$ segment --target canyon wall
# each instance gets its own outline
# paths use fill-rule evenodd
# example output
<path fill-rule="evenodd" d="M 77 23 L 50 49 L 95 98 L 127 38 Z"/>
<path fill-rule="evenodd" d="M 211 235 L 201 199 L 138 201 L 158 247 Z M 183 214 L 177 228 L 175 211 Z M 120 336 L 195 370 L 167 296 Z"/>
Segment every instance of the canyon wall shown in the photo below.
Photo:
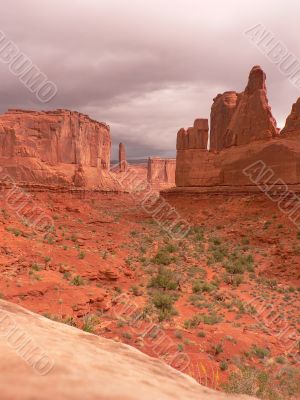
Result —
<path fill-rule="evenodd" d="M 231 91 L 220 94 L 215 98 L 211 111 L 210 142 L 210 151 L 206 150 L 205 142 L 199 147 L 189 144 L 194 142 L 194 133 L 181 129 L 177 136 L 176 185 L 180 187 L 235 186 L 250 185 L 249 176 L 242 171 L 259 160 L 274 172 L 269 182 L 274 182 L 279 178 L 290 184 L 300 184 L 300 99 L 293 106 L 292 111 L 286 122 L 286 125 L 280 134 L 268 103 L 266 86 L 265 82 L 266 78 L 265 74 L 260 67 L 254 66 L 250 73 L 248 83 L 244 92 L 238 93 Z M 263 175 L 261 179 L 267 179 Z"/>
<path fill-rule="evenodd" d="M 104 123 L 95 121 L 81 113 L 60 109 L 55 111 L 41 112 L 35 111 L 11 110 L 0 116 L 0 167 L 14 179 L 19 182 L 48 185 L 73 185 L 74 179 L 77 185 L 81 183 L 91 187 L 103 186 L 104 182 L 109 179 L 107 175 L 110 167 L 110 158 L 111 142 L 109 126 Z M 85 175 L 84 179 L 77 179 L 79 175 Z"/>
<path fill-rule="evenodd" d="M 150 157 L 148 160 L 148 164 L 147 179 L 153 188 L 166 188 L 175 186 L 175 179 L 176 159 L 162 159 L 158 157 Z"/>

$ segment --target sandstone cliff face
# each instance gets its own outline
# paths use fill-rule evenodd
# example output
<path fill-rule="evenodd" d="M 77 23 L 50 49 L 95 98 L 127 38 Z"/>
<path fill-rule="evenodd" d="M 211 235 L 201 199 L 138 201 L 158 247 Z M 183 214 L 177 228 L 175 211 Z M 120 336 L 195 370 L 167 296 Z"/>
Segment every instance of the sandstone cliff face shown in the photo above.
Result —
<path fill-rule="evenodd" d="M 143 354 L 132 347 L 90 334 L 67 325 L 55 322 L 28 311 L 14 304 L 0 300 L 0 318 L 1 324 L 0 347 L 1 356 L 0 360 L 1 374 L 2 379 L 0 383 L 1 399 L 6 400 L 10 399 L 29 400 L 37 399 L 42 400 L 137 400 L 151 400 L 155 399 L 166 400 L 200 400 L 251 399 L 247 396 L 229 396 L 204 387 L 196 383 L 192 378 L 177 371 L 159 361 Z"/>
<path fill-rule="evenodd" d="M 238 103 L 240 95 L 233 91 L 229 92 L 226 92 L 222 94 L 218 94 L 216 98 L 214 98 L 214 102 L 211 109 L 211 120 L 210 124 L 211 128 L 210 133 L 210 149 L 212 150 L 219 151 L 224 148 L 224 141 L 225 135 L 231 120 L 236 110 Z"/>
<path fill-rule="evenodd" d="M 243 146 L 234 146 L 215 154 L 212 152 L 195 150 L 183 151 L 178 156 L 176 170 L 176 186 L 181 187 L 235 186 L 253 185 L 248 176 L 243 173 L 244 169 L 260 160 L 266 165 L 266 169 L 269 168 L 275 173 L 270 178 L 269 183 L 275 182 L 279 178 L 288 184 L 293 185 L 300 184 L 300 144 L 297 137 L 281 138 L 264 141 L 253 142 Z M 262 181 L 268 177 L 261 176 Z"/>
<path fill-rule="evenodd" d="M 108 172 L 110 162 L 110 153 L 111 143 L 109 127 L 105 124 L 92 120 L 87 116 L 79 113 L 66 110 L 60 110 L 45 112 L 10 110 L 8 112 L 0 116 L 0 165 L 17 180 L 29 183 L 52 184 L 71 184 L 75 165 L 81 164 L 87 173 L 89 184 L 99 184 L 96 175 Z"/>
<path fill-rule="evenodd" d="M 293 104 L 292 109 L 290 114 L 287 118 L 285 126 L 281 131 L 281 135 L 284 135 L 288 133 L 294 133 L 298 131 L 300 131 L 300 99 L 299 97 L 295 104 Z"/>
<path fill-rule="evenodd" d="M 234 145 L 244 145 L 256 140 L 270 138 L 278 136 L 278 130 L 276 126 L 276 122 L 272 115 L 268 102 L 265 82 L 266 76 L 262 69 L 258 66 L 254 66 L 250 72 L 249 77 L 248 84 L 244 92 L 241 96 L 238 104 L 225 134 L 224 142 L 225 148 Z"/>
<path fill-rule="evenodd" d="M 166 188 L 175 186 L 175 177 L 176 159 L 162 159 L 158 157 L 150 157 L 148 160 L 148 168 L 147 179 L 153 188 Z"/>
<path fill-rule="evenodd" d="M 183 128 L 179 130 L 177 137 L 177 150 L 196 149 L 207 149 L 208 137 L 208 132 L 209 128 L 207 119 L 196 119 L 194 122 L 194 126 L 189 128 L 186 130 Z"/>
<path fill-rule="evenodd" d="M 218 150 L 235 145 L 243 145 L 257 140 L 270 138 L 278 136 L 278 130 L 276 126 L 276 122 L 272 115 L 271 110 L 268 104 L 266 85 L 265 82 L 266 76 L 263 70 L 258 66 L 254 66 L 250 72 L 248 82 L 244 92 L 240 94 L 233 92 L 226 92 L 222 95 L 218 95 L 215 99 L 211 111 L 211 122 L 210 149 L 214 150 Z"/>

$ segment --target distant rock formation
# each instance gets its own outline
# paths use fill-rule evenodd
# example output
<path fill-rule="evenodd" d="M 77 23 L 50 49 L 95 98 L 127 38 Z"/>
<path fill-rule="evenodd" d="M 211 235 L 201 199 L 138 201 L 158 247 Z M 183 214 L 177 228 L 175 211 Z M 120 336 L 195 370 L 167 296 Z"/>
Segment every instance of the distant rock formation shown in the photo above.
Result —
<path fill-rule="evenodd" d="M 279 178 L 290 184 L 300 184 L 300 144 L 298 135 L 291 135 L 296 132 L 300 133 L 300 98 L 293 106 L 292 111 L 287 120 L 285 126 L 280 135 L 268 104 L 265 82 L 266 78 L 265 74 L 259 66 L 254 66 L 250 73 L 248 83 L 244 92 L 240 94 L 232 91 L 217 96 L 214 101 L 211 112 L 210 151 L 206 151 L 203 147 L 194 145 L 194 131 L 179 130 L 177 137 L 176 182 L 177 187 L 191 187 L 236 186 L 251 185 L 249 178 L 242 170 L 259 160 L 272 170 L 273 174 L 270 178 L 270 182 L 274 182 Z"/>
<path fill-rule="evenodd" d="M 0 300 L 0 310 L 1 332 L 0 339 L 1 399 L 7 399 L 30 400 L 34 399 L 47 400 L 121 400 L 152 400 L 156 399 L 165 400 L 228 400 L 232 399 L 240 400 L 252 398 L 240 395 L 236 396 L 223 394 L 198 384 L 194 379 L 170 367 L 158 360 L 154 359 L 127 345 L 82 331 L 66 324 L 56 322 L 31 312 L 15 304 Z"/>
<path fill-rule="evenodd" d="M 148 181 L 153 188 L 161 189 L 175 186 L 175 177 L 176 159 L 162 159 L 158 157 L 150 157 L 148 160 L 148 170 L 147 177 Z"/>
<path fill-rule="evenodd" d="M 67 186 L 72 184 L 74 172 L 74 165 L 80 165 L 85 169 L 87 187 L 102 186 L 106 180 L 110 162 L 111 139 L 109 126 L 104 123 L 95 121 L 81 113 L 60 109 L 55 111 L 41 112 L 35 111 L 11 110 L 0 116 L 0 166 L 18 182 L 47 185 L 58 185 Z"/>
<path fill-rule="evenodd" d="M 119 162 L 120 172 L 125 172 L 127 169 L 127 163 L 126 154 L 125 145 L 122 143 L 120 143 L 119 146 Z"/>

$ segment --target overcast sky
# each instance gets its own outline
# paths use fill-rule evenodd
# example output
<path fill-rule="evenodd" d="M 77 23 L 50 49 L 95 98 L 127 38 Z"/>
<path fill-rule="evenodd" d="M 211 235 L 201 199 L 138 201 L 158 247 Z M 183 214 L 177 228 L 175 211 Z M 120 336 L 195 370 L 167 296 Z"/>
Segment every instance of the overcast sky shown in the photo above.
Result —
<path fill-rule="evenodd" d="M 175 156 L 176 134 L 179 128 L 191 126 L 196 117 L 209 117 L 212 100 L 217 94 L 226 90 L 242 91 L 246 84 L 249 71 L 253 65 L 261 65 L 267 74 L 268 97 L 279 126 L 283 125 L 293 103 L 299 97 L 300 93 L 256 47 L 250 44 L 243 33 L 247 29 L 261 22 L 284 42 L 290 51 L 300 57 L 299 38 L 299 0 L 145 0 L 1 0 L 0 29 L 58 86 L 58 94 L 46 105 L 41 104 L 10 72 L 7 65 L 0 63 L 1 90 L 0 103 L 1 112 L 13 107 L 35 109 L 66 108 L 83 112 L 98 120 L 106 122 L 110 125 L 114 147 L 121 141 L 125 143 L 129 157 L 146 157 L 150 155 Z"/>

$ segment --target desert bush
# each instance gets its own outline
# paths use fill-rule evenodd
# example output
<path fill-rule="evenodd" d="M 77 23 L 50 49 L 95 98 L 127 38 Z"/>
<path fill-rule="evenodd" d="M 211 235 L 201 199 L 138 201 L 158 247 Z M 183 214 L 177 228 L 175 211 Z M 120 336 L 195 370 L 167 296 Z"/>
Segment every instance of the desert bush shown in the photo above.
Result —
<path fill-rule="evenodd" d="M 262 348 L 255 345 L 253 345 L 252 349 L 252 353 L 257 357 L 261 359 L 263 359 L 268 356 L 269 356 L 270 352 L 268 349 Z"/>
<path fill-rule="evenodd" d="M 82 277 L 80 275 L 76 275 L 72 280 L 70 283 L 71 283 L 71 285 L 75 286 L 79 286 L 84 285 L 84 281 Z"/>
<path fill-rule="evenodd" d="M 299 394 L 300 387 L 299 372 L 294 368 L 289 368 L 283 369 L 277 374 L 266 370 L 262 371 L 252 367 L 241 366 L 239 370 L 231 373 L 227 382 L 223 387 L 225 391 L 231 393 L 252 395 L 265 400 L 283 400 L 292 399 L 294 396 Z"/>
<path fill-rule="evenodd" d="M 220 367 L 221 371 L 226 371 L 228 368 L 228 363 L 225 361 L 221 361 L 220 363 Z"/>
<path fill-rule="evenodd" d="M 164 266 L 171 264 L 171 263 L 176 261 L 176 257 L 171 255 L 170 252 L 165 249 L 160 249 L 154 257 L 153 256 L 152 262 L 158 265 L 166 265 Z"/>
<path fill-rule="evenodd" d="M 83 325 L 82 330 L 86 332 L 92 333 L 94 332 L 95 324 L 96 326 L 98 322 L 98 318 L 94 315 L 88 315 L 83 318 Z"/>
<path fill-rule="evenodd" d="M 184 327 L 187 329 L 192 329 L 197 328 L 202 320 L 202 316 L 200 315 L 194 315 L 192 318 L 184 321 Z"/>
<path fill-rule="evenodd" d="M 213 325 L 218 323 L 221 322 L 222 318 L 215 313 L 210 313 L 212 314 L 204 315 L 202 316 L 204 324 L 209 325 Z"/>
<path fill-rule="evenodd" d="M 214 291 L 218 288 L 213 284 L 205 281 L 203 281 L 198 280 L 194 282 L 192 289 L 194 293 L 201 293 L 205 292 L 209 293 Z"/>
<path fill-rule="evenodd" d="M 166 319 L 170 319 L 172 316 L 177 314 L 177 312 L 174 308 L 173 305 L 176 300 L 176 298 L 167 293 L 159 291 L 154 293 L 152 297 L 152 301 L 154 305 L 158 310 L 158 315 L 159 321 L 162 321 Z"/>
<path fill-rule="evenodd" d="M 156 276 L 152 277 L 148 286 L 154 288 L 159 288 L 171 290 L 175 290 L 177 289 L 179 284 L 179 280 L 175 273 L 172 271 L 163 267 L 160 267 Z"/>
<path fill-rule="evenodd" d="M 246 270 L 250 272 L 254 272 L 253 266 L 253 262 L 254 262 L 253 258 L 251 254 L 242 254 L 238 252 L 234 252 L 229 255 L 227 260 L 224 264 L 224 266 L 227 272 L 231 274 L 243 274 Z"/>

